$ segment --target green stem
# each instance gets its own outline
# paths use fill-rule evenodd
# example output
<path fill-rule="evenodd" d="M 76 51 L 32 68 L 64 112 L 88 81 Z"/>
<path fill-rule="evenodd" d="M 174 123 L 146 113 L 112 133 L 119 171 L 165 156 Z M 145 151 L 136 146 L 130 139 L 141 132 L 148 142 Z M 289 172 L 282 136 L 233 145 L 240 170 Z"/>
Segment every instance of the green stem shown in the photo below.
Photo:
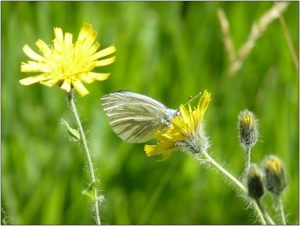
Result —
<path fill-rule="evenodd" d="M 74 101 L 74 89 L 72 89 L 71 92 L 68 93 L 68 102 L 71 110 L 76 122 L 80 135 L 81 139 L 80 141 L 85 154 L 86 159 L 88 167 L 89 175 L 90 173 L 91 185 L 95 180 L 94 171 L 92 162 L 87 144 L 87 143 L 84 131 L 82 127 L 76 107 Z M 99 226 L 101 224 L 100 217 L 98 202 L 97 190 L 95 188 L 94 191 L 94 199 L 95 197 L 94 207 L 96 222 Z"/>
<path fill-rule="evenodd" d="M 209 154 L 205 151 L 203 153 L 202 151 L 202 156 L 204 157 L 207 162 L 208 162 L 229 178 L 237 187 L 245 193 L 247 193 L 247 189 L 233 176 L 227 171 L 211 158 Z"/>
<path fill-rule="evenodd" d="M 247 190 L 238 180 L 222 167 L 215 161 L 210 156 L 205 150 L 204 152 L 203 150 L 202 155 L 207 162 L 213 166 L 223 174 L 229 179 L 233 182 L 234 185 L 240 189 L 243 193 L 247 194 Z M 266 222 L 262 213 L 256 202 L 252 202 L 254 208 L 259 218 L 261 223 L 265 225 L 266 223 Z"/>
<path fill-rule="evenodd" d="M 245 169 L 248 169 L 250 165 L 251 161 L 251 148 L 249 147 L 247 147 L 245 148 L 246 152 L 246 165 Z"/>
<path fill-rule="evenodd" d="M 284 212 L 282 201 L 281 197 L 279 195 L 278 197 L 278 206 L 280 213 L 282 221 L 282 224 L 285 225 L 286 225 L 286 222 Z"/>
<path fill-rule="evenodd" d="M 255 201 L 258 207 L 261 211 L 263 213 L 264 217 L 268 223 L 269 224 L 275 225 L 274 221 L 272 220 L 270 216 L 266 213 L 263 207 L 260 202 L 260 200 L 256 199 Z"/>

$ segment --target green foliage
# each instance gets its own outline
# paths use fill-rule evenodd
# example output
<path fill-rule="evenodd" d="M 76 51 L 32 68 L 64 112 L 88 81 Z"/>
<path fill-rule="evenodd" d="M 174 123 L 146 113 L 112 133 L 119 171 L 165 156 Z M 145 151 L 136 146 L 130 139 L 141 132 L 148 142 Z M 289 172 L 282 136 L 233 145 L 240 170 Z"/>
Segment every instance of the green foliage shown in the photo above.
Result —
<path fill-rule="evenodd" d="M 97 40 L 103 48 L 115 44 L 117 61 L 111 65 L 95 70 L 99 72 L 112 72 L 108 80 L 87 85 L 90 94 L 83 98 L 77 96 L 77 105 L 86 131 L 96 171 L 96 178 L 100 178 L 99 195 L 105 195 L 105 201 L 101 208 L 102 222 L 109 224 L 252 224 L 254 220 L 245 202 L 235 194 L 235 190 L 224 181 L 216 172 L 207 170 L 181 153 L 175 153 L 166 161 L 157 163 L 155 157 L 147 158 L 143 150 L 144 144 L 127 144 L 114 134 L 102 109 L 100 98 L 103 94 L 122 89 L 143 93 L 158 100 L 174 110 L 187 101 L 188 97 L 206 89 L 212 93 L 212 100 L 205 114 L 206 130 L 212 143 L 210 153 L 238 178 L 243 172 L 245 154 L 239 145 L 237 125 L 239 112 L 245 109 L 252 111 L 258 118 L 260 138 L 252 150 L 252 162 L 260 164 L 266 155 L 275 154 L 283 160 L 289 179 L 289 183 L 283 198 L 288 223 L 295 224 L 298 220 L 299 151 L 298 114 L 298 73 L 294 66 L 282 27 L 278 19 L 271 23 L 256 43 L 240 70 L 232 77 L 225 77 L 228 63 L 217 13 L 219 7 L 223 8 L 228 18 L 234 45 L 236 50 L 246 41 L 253 23 L 272 7 L 273 2 L 56 2 L 1 2 L 2 8 L 2 194 L 2 206 L 9 224 L 93 224 L 90 202 L 81 192 L 89 186 L 88 176 L 82 153 L 75 143 L 70 142 L 65 126 L 59 124 L 62 117 L 74 128 L 71 113 L 67 106 L 65 92 L 57 87 L 50 88 L 37 84 L 26 87 L 19 84 L 19 80 L 34 74 L 20 72 L 20 63 L 29 60 L 21 48 L 26 44 L 37 51 L 34 43 L 40 39 L 51 45 L 54 36 L 52 27 L 60 27 L 65 32 L 72 32 L 75 41 L 83 21 L 90 22 L 98 33 Z M 283 14 L 294 46 L 298 51 L 299 27 L 298 2 L 292 2 Z M 271 202 L 266 195 L 265 201 Z"/>

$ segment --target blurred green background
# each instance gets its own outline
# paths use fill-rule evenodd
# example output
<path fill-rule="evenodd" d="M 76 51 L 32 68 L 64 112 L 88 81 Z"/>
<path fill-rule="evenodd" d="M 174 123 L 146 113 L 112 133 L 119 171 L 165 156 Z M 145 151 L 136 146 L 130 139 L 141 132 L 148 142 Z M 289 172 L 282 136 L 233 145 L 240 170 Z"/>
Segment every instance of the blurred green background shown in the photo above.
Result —
<path fill-rule="evenodd" d="M 108 80 L 87 85 L 90 94 L 83 98 L 76 96 L 77 104 L 88 138 L 97 177 L 101 179 L 100 194 L 106 197 L 101 209 L 103 224 L 254 224 L 253 211 L 243 199 L 237 196 L 234 188 L 226 183 L 222 176 L 212 170 L 208 170 L 183 153 L 175 152 L 165 162 L 155 162 L 162 157 L 146 157 L 143 150 L 144 144 L 128 144 L 117 137 L 111 129 L 101 106 L 100 97 L 113 91 L 124 89 L 142 93 L 159 100 L 174 110 L 187 101 L 188 97 L 206 89 L 212 93 L 212 100 L 205 115 L 206 131 L 210 138 L 212 156 L 235 176 L 239 178 L 243 171 L 244 163 L 244 153 L 238 142 L 237 117 L 240 111 L 247 109 L 255 113 L 259 121 L 260 140 L 253 148 L 252 161 L 260 165 L 266 155 L 275 154 L 284 161 L 288 177 L 289 185 L 283 197 L 288 223 L 294 224 L 298 221 L 299 203 L 299 186 L 298 73 L 293 62 L 282 27 L 278 19 L 271 23 L 256 43 L 241 69 L 232 77 L 224 76 L 229 64 L 223 41 L 216 9 L 223 8 L 228 18 L 233 42 L 236 50 L 247 40 L 252 24 L 273 6 L 272 2 L 35 2 L 1 2 L 2 10 L 2 180 L 1 194 L 2 220 L 10 224 L 90 224 L 94 223 L 88 198 L 80 194 L 88 186 L 89 178 L 82 153 L 75 143 L 70 142 L 65 126 L 60 124 L 61 117 L 74 127 L 74 122 L 65 100 L 67 94 L 56 86 L 49 88 L 41 85 L 21 86 L 18 81 L 35 73 L 20 73 L 20 64 L 30 59 L 21 50 L 26 43 L 38 53 L 35 42 L 40 39 L 51 45 L 54 37 L 53 28 L 58 27 L 73 34 L 76 40 L 83 21 L 90 22 L 98 33 L 97 39 L 102 49 L 112 44 L 116 46 L 116 63 L 93 71 L 112 73 Z M 295 49 L 299 49 L 299 2 L 292 2 L 283 14 Z M 271 205 L 271 197 L 265 196 L 264 201 Z M 268 211 L 274 216 L 273 206 L 269 205 Z"/>

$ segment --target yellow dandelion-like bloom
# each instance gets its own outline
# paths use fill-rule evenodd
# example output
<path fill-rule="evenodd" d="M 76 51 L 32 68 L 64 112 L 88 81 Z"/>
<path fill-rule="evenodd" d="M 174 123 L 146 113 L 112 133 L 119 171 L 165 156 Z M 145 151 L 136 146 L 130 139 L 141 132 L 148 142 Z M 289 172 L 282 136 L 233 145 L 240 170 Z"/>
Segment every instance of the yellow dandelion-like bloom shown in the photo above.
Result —
<path fill-rule="evenodd" d="M 50 47 L 41 40 L 36 41 L 37 46 L 44 56 L 42 56 L 36 53 L 26 44 L 23 48 L 24 53 L 34 61 L 22 62 L 21 69 L 22 72 L 43 72 L 40 74 L 20 80 L 21 85 L 30 85 L 37 82 L 50 87 L 57 83 L 65 91 L 70 92 L 72 87 L 74 87 L 82 97 L 89 93 L 82 82 L 91 83 L 96 80 L 102 81 L 107 79 L 110 73 L 100 73 L 92 72 L 90 71 L 96 67 L 109 65 L 115 61 L 115 56 L 101 60 L 97 60 L 113 53 L 117 50 L 113 45 L 100 51 L 96 52 L 100 45 L 98 42 L 94 42 L 98 33 L 92 29 L 92 25 L 84 22 L 82 26 L 76 44 L 72 43 L 73 34 L 67 33 L 63 36 L 62 28 L 54 28 L 55 39 L 53 41 L 53 46 Z"/>
<path fill-rule="evenodd" d="M 160 131 L 155 132 L 155 138 L 161 141 L 156 145 L 145 145 L 144 149 L 147 156 L 151 156 L 161 154 L 163 154 L 163 159 L 159 161 L 165 161 L 170 155 L 174 147 L 180 147 L 191 152 L 191 153 L 195 154 L 199 153 L 208 149 L 209 145 L 208 138 L 204 135 L 203 124 L 202 119 L 204 114 L 211 99 L 211 94 L 205 91 L 200 100 L 196 108 L 192 111 L 190 104 L 188 107 L 188 111 L 182 104 L 180 107 L 180 114 L 171 120 L 171 126 L 166 132 Z"/>

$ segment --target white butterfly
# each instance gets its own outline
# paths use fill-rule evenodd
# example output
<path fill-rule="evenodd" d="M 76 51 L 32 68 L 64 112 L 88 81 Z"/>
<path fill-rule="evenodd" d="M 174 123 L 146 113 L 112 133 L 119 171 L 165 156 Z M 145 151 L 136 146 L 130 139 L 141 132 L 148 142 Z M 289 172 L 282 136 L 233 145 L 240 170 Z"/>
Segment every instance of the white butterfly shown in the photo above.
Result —
<path fill-rule="evenodd" d="M 158 101 L 144 95 L 129 91 L 121 90 L 120 91 L 116 91 L 106 95 L 102 96 L 101 101 L 105 112 L 108 117 L 109 123 L 115 133 L 123 140 L 130 143 L 140 143 L 145 142 L 153 138 L 156 130 L 163 130 L 170 126 L 170 120 L 175 117 L 178 111 L 170 109 Z"/>

